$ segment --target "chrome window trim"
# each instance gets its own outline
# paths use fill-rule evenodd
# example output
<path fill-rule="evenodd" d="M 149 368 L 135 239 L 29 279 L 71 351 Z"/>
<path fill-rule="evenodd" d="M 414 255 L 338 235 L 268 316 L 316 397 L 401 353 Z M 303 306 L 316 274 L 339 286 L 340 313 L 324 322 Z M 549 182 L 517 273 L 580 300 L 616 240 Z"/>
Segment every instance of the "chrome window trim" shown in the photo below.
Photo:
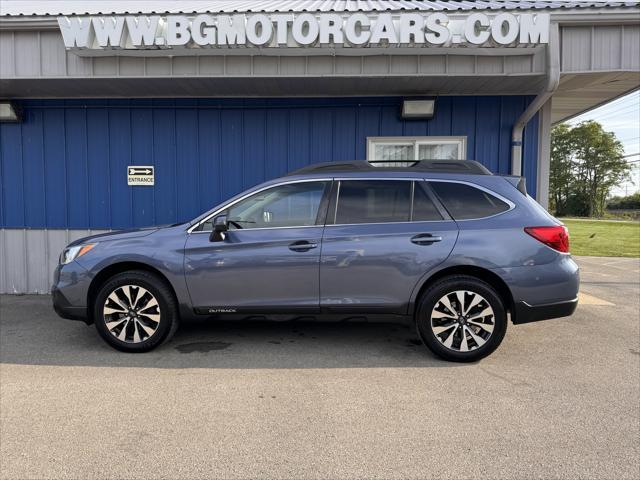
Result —
<path fill-rule="evenodd" d="M 202 224 L 207 222 L 210 219 L 243 200 L 253 195 L 269 189 L 285 185 L 301 183 L 318 182 L 329 182 L 333 181 L 333 178 L 313 178 L 311 179 L 307 179 L 291 180 L 269 185 L 257 190 L 252 191 L 233 201 L 224 205 L 220 208 L 205 217 L 187 229 L 187 234 L 192 234 L 205 233 L 210 234 L 210 231 L 193 231 Z M 323 226 L 321 225 L 305 225 L 301 226 L 270 227 L 258 228 L 253 228 L 241 229 L 244 230 L 263 230 L 270 229 L 293 228 L 305 228 Z"/>
<path fill-rule="evenodd" d="M 244 232 L 249 231 L 261 231 L 266 230 L 287 229 L 312 228 L 316 227 L 317 228 L 323 228 L 325 225 L 303 225 L 301 226 L 287 226 L 275 227 L 253 228 L 245 228 L 237 230 L 232 230 L 235 232 L 240 231 Z M 204 234 L 202 233 L 210 234 L 210 231 L 193 231 L 192 234 Z"/>
<path fill-rule="evenodd" d="M 268 189 L 290 184 L 314 182 L 326 182 L 337 181 L 338 183 L 335 208 L 333 214 L 333 219 L 334 223 L 328 224 L 325 219 L 325 225 L 311 225 L 257 228 L 249 228 L 243 229 L 244 231 L 301 228 L 347 226 L 364 225 L 380 225 L 412 223 L 459 222 L 466 222 L 487 219 L 508 213 L 517 207 L 512 201 L 492 190 L 478 184 L 472 182 L 460 180 L 438 179 L 419 177 L 342 177 L 325 178 L 314 178 L 285 181 L 267 186 L 244 195 L 232 202 L 226 204 L 190 227 L 187 231 L 188 234 L 210 234 L 210 231 L 193 231 L 203 223 L 239 202 L 253 195 Z M 509 205 L 509 209 L 493 215 L 468 219 L 453 220 L 453 218 L 447 219 L 419 221 L 395 222 L 358 223 L 348 224 L 336 224 L 335 221 L 337 213 L 337 208 L 339 200 L 340 186 L 340 181 L 407 181 L 414 182 L 418 181 L 448 183 L 453 183 L 464 184 L 480 190 L 495 197 Z"/>
<path fill-rule="evenodd" d="M 414 213 L 414 205 L 415 185 L 416 181 L 415 180 L 411 182 L 410 195 L 410 206 L 409 221 L 413 221 Z"/>
<path fill-rule="evenodd" d="M 325 228 L 332 227 L 357 226 L 370 225 L 391 225 L 408 224 L 415 225 L 413 224 L 430 223 L 439 223 L 448 222 L 455 223 L 454 219 L 443 219 L 439 220 L 435 220 L 413 221 L 391 222 L 380 222 L 362 223 L 340 224 L 329 224 L 325 225 Z"/>
<path fill-rule="evenodd" d="M 467 185 L 480 190 L 495 197 L 509 205 L 509 209 L 492 215 L 481 217 L 466 219 L 461 219 L 457 220 L 452 218 L 455 222 L 464 222 L 488 219 L 508 213 L 516 208 L 516 204 L 510 200 L 494 191 L 485 187 L 472 182 L 459 180 L 435 179 L 423 178 L 427 182 L 450 183 L 455 183 Z"/>
<path fill-rule="evenodd" d="M 338 206 L 340 198 L 340 193 L 342 181 L 338 179 L 333 181 L 337 181 L 337 186 L 336 190 L 335 203 L 333 215 L 333 220 L 332 224 L 336 224 Z M 327 225 L 327 223 L 325 219 L 325 228 Z"/>

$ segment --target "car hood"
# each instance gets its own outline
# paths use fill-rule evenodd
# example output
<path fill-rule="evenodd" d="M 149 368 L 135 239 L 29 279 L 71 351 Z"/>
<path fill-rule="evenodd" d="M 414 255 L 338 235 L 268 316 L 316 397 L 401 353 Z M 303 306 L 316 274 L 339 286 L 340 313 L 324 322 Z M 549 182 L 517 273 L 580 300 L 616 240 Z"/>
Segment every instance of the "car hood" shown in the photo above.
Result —
<path fill-rule="evenodd" d="M 158 226 L 135 229 L 122 230 L 110 232 L 84 237 L 71 242 L 68 246 L 72 246 L 93 241 L 100 241 L 98 242 L 120 240 L 147 236 L 163 228 L 168 228 L 169 224 L 165 226 Z"/>

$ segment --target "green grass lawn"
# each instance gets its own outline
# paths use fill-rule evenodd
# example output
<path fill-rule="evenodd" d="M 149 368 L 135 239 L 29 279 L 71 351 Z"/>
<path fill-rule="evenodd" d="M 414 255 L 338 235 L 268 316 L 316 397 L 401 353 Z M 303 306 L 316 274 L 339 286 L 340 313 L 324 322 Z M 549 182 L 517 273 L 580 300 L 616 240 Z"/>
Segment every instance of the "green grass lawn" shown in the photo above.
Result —
<path fill-rule="evenodd" d="M 640 222 L 596 220 L 590 219 L 561 219 L 569 229 L 570 237 L 570 252 L 575 255 L 596 256 L 629 257 L 640 257 Z"/>

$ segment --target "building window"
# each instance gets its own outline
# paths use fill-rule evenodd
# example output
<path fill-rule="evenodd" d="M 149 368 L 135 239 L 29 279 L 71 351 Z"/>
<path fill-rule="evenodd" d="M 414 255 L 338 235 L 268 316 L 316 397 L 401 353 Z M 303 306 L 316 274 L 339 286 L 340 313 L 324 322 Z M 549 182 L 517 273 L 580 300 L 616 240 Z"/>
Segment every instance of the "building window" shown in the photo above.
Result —
<path fill-rule="evenodd" d="M 466 137 L 401 137 L 368 137 L 367 160 L 375 166 L 411 166 L 415 161 L 424 160 L 462 160 L 466 158 Z"/>

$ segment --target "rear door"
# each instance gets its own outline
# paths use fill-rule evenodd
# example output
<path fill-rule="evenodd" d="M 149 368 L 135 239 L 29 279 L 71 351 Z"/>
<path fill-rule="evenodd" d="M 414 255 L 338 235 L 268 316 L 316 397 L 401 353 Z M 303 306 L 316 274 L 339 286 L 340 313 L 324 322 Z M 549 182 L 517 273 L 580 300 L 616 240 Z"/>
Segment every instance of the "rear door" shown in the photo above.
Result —
<path fill-rule="evenodd" d="M 330 205 L 323 237 L 320 270 L 320 305 L 326 311 L 352 313 L 406 313 L 412 290 L 424 274 L 445 260 L 452 250 L 458 235 L 457 225 L 435 201 L 424 181 L 407 179 L 375 179 L 367 180 L 339 179 Z"/>

